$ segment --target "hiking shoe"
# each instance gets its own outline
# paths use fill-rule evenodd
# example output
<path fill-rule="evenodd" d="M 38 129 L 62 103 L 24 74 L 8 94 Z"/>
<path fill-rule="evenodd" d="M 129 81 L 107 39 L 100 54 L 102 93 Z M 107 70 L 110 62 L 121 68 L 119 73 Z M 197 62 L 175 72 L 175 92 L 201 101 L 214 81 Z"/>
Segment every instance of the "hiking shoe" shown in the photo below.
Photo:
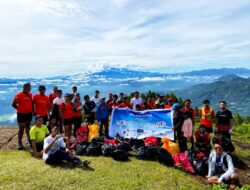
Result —
<path fill-rule="evenodd" d="M 22 146 L 24 145 L 18 145 L 17 149 L 21 151 L 21 150 L 25 150 L 26 149 Z"/>

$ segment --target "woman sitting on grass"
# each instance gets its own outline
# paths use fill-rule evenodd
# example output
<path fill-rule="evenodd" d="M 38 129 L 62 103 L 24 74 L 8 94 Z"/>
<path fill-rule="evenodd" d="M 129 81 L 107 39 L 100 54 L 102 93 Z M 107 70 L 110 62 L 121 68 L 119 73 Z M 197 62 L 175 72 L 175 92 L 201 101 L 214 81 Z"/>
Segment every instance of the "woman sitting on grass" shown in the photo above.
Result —
<path fill-rule="evenodd" d="M 62 162 L 63 161 L 71 162 L 72 163 L 80 166 L 87 165 L 91 162 L 87 161 L 82 162 L 78 157 L 74 156 L 72 152 L 66 148 L 66 145 L 63 139 L 59 134 L 59 129 L 58 127 L 54 127 L 52 130 L 52 131 L 51 135 L 44 139 L 44 149 L 43 147 L 44 152 L 43 156 L 43 160 L 45 160 L 45 163 L 50 164 L 58 164 Z"/>

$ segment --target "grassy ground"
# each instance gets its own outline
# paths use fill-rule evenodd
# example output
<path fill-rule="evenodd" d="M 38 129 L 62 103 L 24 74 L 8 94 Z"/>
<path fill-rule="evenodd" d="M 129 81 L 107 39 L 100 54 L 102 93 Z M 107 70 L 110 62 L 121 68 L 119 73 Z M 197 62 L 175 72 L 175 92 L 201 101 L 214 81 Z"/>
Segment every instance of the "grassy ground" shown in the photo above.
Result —
<path fill-rule="evenodd" d="M 44 164 L 43 161 L 32 158 L 29 152 L 24 152 L 0 150 L 0 189 L 97 189 L 166 189 L 211 189 L 211 186 L 207 185 L 196 179 L 195 177 L 173 168 L 168 168 L 156 162 L 142 161 L 132 158 L 130 162 L 118 162 L 106 157 L 88 157 L 87 159 L 91 160 L 91 167 L 93 167 L 94 171 L 89 171 L 78 168 L 70 168 L 65 166 L 59 167 L 52 167 Z"/>

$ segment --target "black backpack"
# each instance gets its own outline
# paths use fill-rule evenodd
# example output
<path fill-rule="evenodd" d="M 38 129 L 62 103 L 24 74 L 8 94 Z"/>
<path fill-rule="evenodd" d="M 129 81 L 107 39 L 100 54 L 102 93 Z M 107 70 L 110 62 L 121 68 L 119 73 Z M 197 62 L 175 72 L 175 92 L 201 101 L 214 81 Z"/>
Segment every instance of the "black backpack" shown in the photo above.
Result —
<path fill-rule="evenodd" d="M 189 160 L 191 163 L 196 173 L 197 174 L 201 176 L 206 176 L 208 173 L 208 159 L 205 157 L 196 157 L 196 154 L 200 153 L 199 152 L 194 150 L 190 150 L 189 152 L 188 150 L 188 156 Z"/>

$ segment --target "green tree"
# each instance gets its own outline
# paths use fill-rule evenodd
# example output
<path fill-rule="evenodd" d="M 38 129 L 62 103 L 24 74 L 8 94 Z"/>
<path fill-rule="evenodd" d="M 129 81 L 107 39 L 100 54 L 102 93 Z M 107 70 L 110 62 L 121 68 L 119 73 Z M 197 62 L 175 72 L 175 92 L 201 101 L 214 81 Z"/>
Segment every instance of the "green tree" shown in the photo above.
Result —
<path fill-rule="evenodd" d="M 244 120 L 237 111 L 234 116 L 234 120 L 235 124 L 239 126 L 243 124 Z"/>

